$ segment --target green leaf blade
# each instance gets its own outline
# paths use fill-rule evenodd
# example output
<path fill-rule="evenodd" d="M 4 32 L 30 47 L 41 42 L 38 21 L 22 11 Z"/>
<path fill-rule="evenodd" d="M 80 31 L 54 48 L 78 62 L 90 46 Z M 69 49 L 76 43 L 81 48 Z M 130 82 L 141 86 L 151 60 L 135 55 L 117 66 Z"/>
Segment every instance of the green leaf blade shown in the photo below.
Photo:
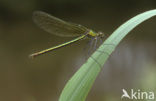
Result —
<path fill-rule="evenodd" d="M 116 30 L 112 33 L 112 35 L 108 38 L 107 39 L 92 55 L 88 60 L 87 62 L 83 64 L 80 68 L 68 82 L 63 90 L 61 95 L 59 101 L 85 101 L 86 97 L 94 82 L 101 69 L 111 53 L 113 52 L 115 48 L 119 43 L 131 30 L 144 21 L 156 15 L 156 10 L 152 10 L 148 11 L 138 15 L 135 17 L 129 20 L 122 25 Z"/>

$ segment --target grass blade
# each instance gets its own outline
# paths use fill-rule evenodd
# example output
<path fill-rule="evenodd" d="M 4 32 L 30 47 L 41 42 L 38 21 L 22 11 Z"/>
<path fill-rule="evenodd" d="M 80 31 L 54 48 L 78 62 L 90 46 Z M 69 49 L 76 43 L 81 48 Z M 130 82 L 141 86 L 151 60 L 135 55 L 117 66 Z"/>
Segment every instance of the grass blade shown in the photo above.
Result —
<path fill-rule="evenodd" d="M 156 10 L 151 10 L 149 11 L 148 11 L 138 15 L 135 17 L 129 20 L 122 25 L 114 31 L 110 37 L 96 50 L 88 60 L 87 62 L 83 64 L 80 68 L 68 82 L 63 90 L 61 95 L 59 101 L 85 101 L 86 97 L 87 96 L 89 91 L 95 80 L 101 69 L 111 53 L 113 52 L 115 48 L 119 43 L 128 33 L 129 32 L 138 25 L 144 21 L 156 15 Z"/>

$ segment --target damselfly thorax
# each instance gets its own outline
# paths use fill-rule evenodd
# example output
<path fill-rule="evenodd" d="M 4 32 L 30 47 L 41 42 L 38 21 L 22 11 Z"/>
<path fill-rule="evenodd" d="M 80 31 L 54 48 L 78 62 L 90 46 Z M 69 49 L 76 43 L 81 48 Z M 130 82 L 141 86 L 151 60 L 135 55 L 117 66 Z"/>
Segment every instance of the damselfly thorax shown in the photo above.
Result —
<path fill-rule="evenodd" d="M 93 30 L 88 30 L 86 34 L 88 38 L 93 38 L 98 37 L 103 38 L 104 37 L 104 33 L 100 32 L 97 33 L 92 31 Z"/>

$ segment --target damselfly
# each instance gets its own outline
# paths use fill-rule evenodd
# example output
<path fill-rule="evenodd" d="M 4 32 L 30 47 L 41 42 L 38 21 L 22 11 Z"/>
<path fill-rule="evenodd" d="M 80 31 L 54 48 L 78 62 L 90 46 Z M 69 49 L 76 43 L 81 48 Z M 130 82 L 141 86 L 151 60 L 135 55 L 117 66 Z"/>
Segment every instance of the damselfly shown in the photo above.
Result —
<path fill-rule="evenodd" d="M 55 17 L 44 12 L 38 11 L 37 11 L 33 13 L 33 19 L 34 21 L 39 27 L 52 34 L 55 35 L 62 37 L 78 37 L 74 39 L 65 43 L 52 47 L 30 55 L 31 57 L 35 57 L 40 55 L 54 50 L 70 44 L 86 38 L 91 38 L 96 40 L 98 38 L 103 38 L 104 36 L 105 35 L 101 32 L 97 33 L 92 30 L 85 27 L 81 25 L 67 22 Z"/>

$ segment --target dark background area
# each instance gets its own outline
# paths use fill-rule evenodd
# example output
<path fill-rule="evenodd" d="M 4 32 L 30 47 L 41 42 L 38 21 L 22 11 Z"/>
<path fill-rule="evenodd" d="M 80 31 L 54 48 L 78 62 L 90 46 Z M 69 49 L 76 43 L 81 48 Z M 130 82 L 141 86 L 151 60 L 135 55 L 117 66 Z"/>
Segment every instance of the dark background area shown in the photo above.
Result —
<path fill-rule="evenodd" d="M 46 12 L 66 21 L 77 23 L 85 26 L 96 31 L 100 31 L 104 32 L 106 36 L 109 36 L 116 28 L 129 19 L 140 13 L 156 8 L 156 1 L 154 0 L 90 0 L 21 0 L 0 0 L 0 101 L 57 101 L 62 90 L 68 80 L 79 68 L 85 61 L 86 51 L 84 49 L 86 46 L 86 41 L 84 40 L 41 56 L 37 58 L 33 59 L 28 58 L 29 55 L 37 51 L 42 50 L 73 39 L 74 38 L 63 38 L 52 35 L 40 29 L 33 23 L 32 16 L 32 12 L 39 10 Z M 143 23 L 133 30 L 121 43 L 110 57 L 101 72 L 94 84 L 87 98 L 87 101 L 120 101 L 123 88 L 128 90 L 133 89 L 139 89 L 147 91 L 156 91 L 156 86 L 154 85 L 156 81 L 154 78 L 156 75 L 156 26 L 156 17 L 153 18 Z"/>

